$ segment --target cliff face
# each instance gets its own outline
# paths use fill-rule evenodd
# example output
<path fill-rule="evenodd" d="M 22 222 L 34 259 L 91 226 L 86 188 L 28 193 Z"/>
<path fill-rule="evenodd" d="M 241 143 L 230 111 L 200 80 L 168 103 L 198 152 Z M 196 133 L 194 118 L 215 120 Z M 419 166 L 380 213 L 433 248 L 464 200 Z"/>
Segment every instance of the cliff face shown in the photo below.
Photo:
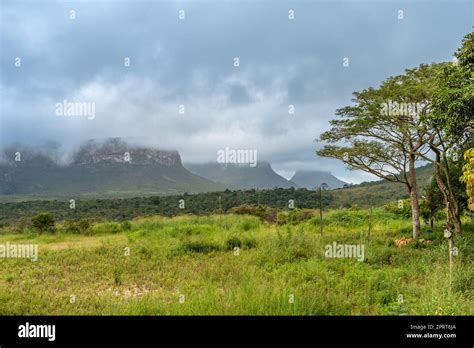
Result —
<path fill-rule="evenodd" d="M 85 145 L 81 147 L 74 157 L 74 165 L 91 165 L 101 163 L 117 163 L 141 165 L 145 165 L 160 164 L 168 167 L 177 166 L 181 166 L 181 159 L 178 151 L 167 151 L 147 148 L 130 145 L 126 143 L 119 138 L 113 138 L 101 143 L 94 141 L 90 141 Z"/>

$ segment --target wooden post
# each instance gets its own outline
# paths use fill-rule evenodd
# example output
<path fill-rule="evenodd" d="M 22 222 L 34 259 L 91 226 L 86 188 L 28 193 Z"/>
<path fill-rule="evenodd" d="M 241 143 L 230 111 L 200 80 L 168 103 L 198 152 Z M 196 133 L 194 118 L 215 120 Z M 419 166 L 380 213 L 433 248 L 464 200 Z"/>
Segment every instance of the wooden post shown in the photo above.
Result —
<path fill-rule="evenodd" d="M 221 225 L 222 211 L 222 207 L 221 196 L 218 197 L 219 203 L 219 221 Z"/>
<path fill-rule="evenodd" d="M 450 273 L 452 273 L 454 261 L 453 259 L 454 245 L 453 237 L 453 233 L 451 231 L 451 235 L 448 240 L 449 253 L 449 257 Z"/>
<path fill-rule="evenodd" d="M 454 246 L 454 235 L 452 227 L 449 220 L 449 202 L 447 202 L 447 220 L 446 227 L 444 231 L 444 235 L 448 240 L 448 244 L 449 262 L 450 276 L 451 278 L 454 262 L 453 258 Z"/>
<path fill-rule="evenodd" d="M 320 217 L 320 234 L 322 237 L 323 233 L 323 223 L 322 206 L 322 186 L 320 186 Z"/>
<path fill-rule="evenodd" d="M 372 205 L 370 205 L 369 215 L 368 228 L 368 240 L 370 240 L 371 229 L 371 225 L 372 211 Z"/>

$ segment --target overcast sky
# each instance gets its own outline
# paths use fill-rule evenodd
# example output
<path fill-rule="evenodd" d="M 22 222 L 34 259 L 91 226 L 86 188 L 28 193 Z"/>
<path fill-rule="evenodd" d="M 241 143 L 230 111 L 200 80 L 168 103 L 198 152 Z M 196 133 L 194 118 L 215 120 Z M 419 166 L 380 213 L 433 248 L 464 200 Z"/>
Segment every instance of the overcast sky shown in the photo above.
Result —
<path fill-rule="evenodd" d="M 314 169 L 330 171 L 343 180 L 356 183 L 371 178 L 366 173 L 347 171 L 339 161 L 316 157 L 315 150 L 321 145 L 313 141 L 327 126 L 337 108 L 350 104 L 352 92 L 377 85 L 384 79 L 418 64 L 451 60 L 464 35 L 471 31 L 474 17 L 472 0 L 422 1 L 218 1 L 214 0 L 174 1 L 1 1 L 0 147 L 17 142 L 35 145 L 54 140 L 67 150 L 88 139 L 110 137 L 132 138 L 147 145 L 177 149 L 185 162 L 215 161 L 218 149 L 257 149 L 258 159 L 271 162 L 274 170 L 289 178 L 297 169 Z M 55 115 L 56 104 L 64 101 L 95 103 L 95 118 Z M 295 114 L 288 114 L 289 104 L 295 105 Z M 234 67 L 234 57 L 239 57 L 240 67 Z M 349 66 L 343 67 L 344 57 L 349 58 Z M 290 10 L 294 10 L 294 20 L 288 19 Z M 184 105 L 184 114 L 179 113 L 179 105 Z M 131 66 L 123 66 L 127 56 Z M 178 17 L 184 11 L 184 20 Z"/>

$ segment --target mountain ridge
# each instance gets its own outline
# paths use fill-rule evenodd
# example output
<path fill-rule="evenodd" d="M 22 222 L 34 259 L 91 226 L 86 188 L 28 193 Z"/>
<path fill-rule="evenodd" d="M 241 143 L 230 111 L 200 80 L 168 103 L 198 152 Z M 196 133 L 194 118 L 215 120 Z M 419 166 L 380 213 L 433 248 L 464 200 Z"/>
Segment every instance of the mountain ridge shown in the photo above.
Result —
<path fill-rule="evenodd" d="M 339 179 L 330 173 L 330 172 L 314 170 L 297 170 L 290 180 L 298 185 L 298 187 L 310 189 L 314 189 L 318 187 L 323 183 L 326 183 L 330 189 L 339 188 L 349 184 Z"/>
<path fill-rule="evenodd" d="M 269 162 L 259 161 L 255 167 L 250 167 L 249 165 L 223 164 L 213 162 L 209 162 L 201 164 L 184 163 L 184 167 L 195 174 L 215 182 L 221 183 L 228 186 L 228 188 L 243 189 L 249 189 L 256 188 L 260 189 L 277 187 L 284 188 L 296 187 L 296 184 L 279 175 L 274 171 Z"/>
<path fill-rule="evenodd" d="M 348 186 L 330 173 L 325 171 L 297 170 L 289 181 L 274 171 L 270 163 L 260 160 L 254 168 L 248 165 L 220 164 L 215 162 L 200 164 L 183 163 L 179 152 L 175 150 L 166 150 L 126 143 L 120 138 L 110 138 L 105 140 L 92 140 L 81 145 L 67 163 L 60 163 L 58 153 L 48 151 L 44 148 L 30 148 L 18 146 L 4 150 L 0 165 L 0 193 L 3 201 L 16 197 L 59 197 L 122 198 L 155 195 L 172 195 L 186 193 L 217 192 L 227 189 L 236 190 L 286 188 L 306 188 L 312 190 L 324 181 L 334 191 L 336 196 L 341 196 L 341 204 L 346 204 L 347 199 L 363 206 L 367 196 L 384 196 L 385 200 L 399 194 L 405 195 L 403 187 L 382 181 L 377 181 Z M 417 168 L 417 173 L 428 173 L 422 175 L 424 179 L 419 186 L 425 181 L 430 169 L 426 167 Z"/>
<path fill-rule="evenodd" d="M 73 156 L 73 160 L 67 164 L 60 164 L 54 161 L 54 155 L 48 156 L 45 152 L 34 149 L 23 148 L 21 152 L 9 149 L 4 152 L 3 161 L 0 165 L 0 195 L 36 195 L 59 196 L 71 195 L 88 196 L 136 196 L 150 194 L 174 194 L 187 192 L 194 193 L 221 190 L 223 186 L 193 174 L 182 166 L 181 157 L 177 151 L 173 151 L 154 149 L 127 144 L 118 138 L 112 138 L 102 142 L 90 141 L 80 147 Z"/>

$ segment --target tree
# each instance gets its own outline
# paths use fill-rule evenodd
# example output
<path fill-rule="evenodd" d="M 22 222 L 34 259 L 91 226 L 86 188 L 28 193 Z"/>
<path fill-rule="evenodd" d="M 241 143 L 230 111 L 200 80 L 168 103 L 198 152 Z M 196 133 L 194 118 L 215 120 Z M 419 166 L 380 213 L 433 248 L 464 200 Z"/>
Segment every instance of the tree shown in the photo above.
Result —
<path fill-rule="evenodd" d="M 473 116 L 474 108 L 474 32 L 471 32 L 464 37 L 460 48 L 456 51 L 455 56 L 458 61 L 449 64 L 445 64 L 442 71 L 438 74 L 436 83 L 438 87 L 434 96 L 432 104 L 432 124 L 442 130 L 446 139 L 455 144 L 461 141 L 472 141 L 472 136 L 474 128 L 474 120 Z"/>
<path fill-rule="evenodd" d="M 469 210 L 474 211 L 474 148 L 471 148 L 465 152 L 464 157 L 466 162 L 463 167 L 463 175 L 461 179 L 466 185 L 466 192 L 469 198 L 468 205 Z"/>
<path fill-rule="evenodd" d="M 429 222 L 431 229 L 433 229 L 434 225 L 434 221 L 436 213 L 444 208 L 442 193 L 441 193 L 434 177 L 431 177 L 429 181 L 425 186 L 423 190 L 423 200 L 421 206 L 422 216 L 424 220 Z"/>
<path fill-rule="evenodd" d="M 459 185 L 459 176 L 460 167 L 458 161 L 461 152 L 472 146 L 473 140 L 472 136 L 474 127 L 474 35 L 473 31 L 464 37 L 462 44 L 455 54 L 458 62 L 444 64 L 436 76 L 436 89 L 432 99 L 432 109 L 426 122 L 432 130 L 432 136 L 428 142 L 430 149 L 434 155 L 434 159 L 424 154 L 421 157 L 435 164 L 435 178 L 444 199 L 448 215 L 448 224 L 454 227 L 455 231 L 460 235 L 462 228 L 460 216 L 462 209 L 457 192 Z"/>
<path fill-rule="evenodd" d="M 420 156 L 426 154 L 429 150 L 426 145 L 429 141 L 431 134 L 426 127 L 425 120 L 426 115 L 429 111 L 429 101 L 435 88 L 434 77 L 440 65 L 434 64 L 406 70 L 405 74 L 386 79 L 379 88 L 371 87 L 360 92 L 353 93 L 356 106 L 347 106 L 336 111 L 336 115 L 342 118 L 330 121 L 331 129 L 321 135 L 320 139 L 329 143 L 316 153 L 322 156 L 336 158 L 343 161 L 352 169 L 359 169 L 375 175 L 388 181 L 404 184 L 410 196 L 413 227 L 413 239 L 417 238 L 420 232 L 420 216 L 417 179 L 415 173 L 415 165 Z M 343 145 L 333 145 L 342 141 Z"/>
<path fill-rule="evenodd" d="M 41 233 L 48 232 L 53 232 L 55 227 L 55 223 L 54 219 L 53 214 L 49 213 L 40 213 L 31 218 L 33 228 L 37 231 Z"/>

